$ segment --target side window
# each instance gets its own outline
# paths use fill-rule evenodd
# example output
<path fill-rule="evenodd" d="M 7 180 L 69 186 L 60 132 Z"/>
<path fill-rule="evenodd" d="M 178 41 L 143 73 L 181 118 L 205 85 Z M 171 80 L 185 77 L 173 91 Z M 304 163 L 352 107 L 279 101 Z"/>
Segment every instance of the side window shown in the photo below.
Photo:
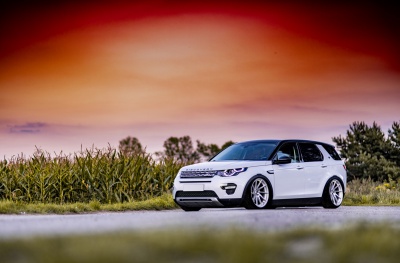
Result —
<path fill-rule="evenodd" d="M 292 159 L 292 163 L 295 163 L 300 162 L 299 153 L 295 143 L 284 143 L 279 149 L 277 153 L 276 158 L 280 158 L 283 156 L 287 156 L 291 158 Z"/>
<path fill-rule="evenodd" d="M 341 160 L 341 157 L 340 156 L 336 151 L 333 146 L 324 144 L 322 144 L 323 147 L 329 154 L 334 160 Z"/>
<path fill-rule="evenodd" d="M 299 143 L 300 152 L 301 152 L 303 159 L 304 162 L 310 162 L 323 161 L 323 156 L 316 145 L 311 143 Z"/>

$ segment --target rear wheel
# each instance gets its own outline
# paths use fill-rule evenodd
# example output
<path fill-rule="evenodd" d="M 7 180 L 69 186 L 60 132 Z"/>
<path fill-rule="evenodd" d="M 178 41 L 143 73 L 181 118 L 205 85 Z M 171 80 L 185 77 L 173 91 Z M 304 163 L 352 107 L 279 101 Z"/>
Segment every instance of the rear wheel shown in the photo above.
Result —
<path fill-rule="evenodd" d="M 322 198 L 323 200 L 323 207 L 325 208 L 329 208 L 333 209 L 338 208 L 341 204 L 343 200 L 344 194 L 343 189 L 344 189 L 342 181 L 337 177 L 335 176 L 328 180 L 328 181 L 325 186 Z"/>
<path fill-rule="evenodd" d="M 198 211 L 202 208 L 198 207 L 188 207 L 179 205 L 182 210 L 183 208 L 183 210 L 188 212 L 191 211 Z"/>
<path fill-rule="evenodd" d="M 250 184 L 247 190 L 244 201 L 244 207 L 247 209 L 259 209 L 270 208 L 269 203 L 270 205 L 271 193 L 272 193 L 268 182 L 265 178 L 258 177 L 253 180 Z"/>

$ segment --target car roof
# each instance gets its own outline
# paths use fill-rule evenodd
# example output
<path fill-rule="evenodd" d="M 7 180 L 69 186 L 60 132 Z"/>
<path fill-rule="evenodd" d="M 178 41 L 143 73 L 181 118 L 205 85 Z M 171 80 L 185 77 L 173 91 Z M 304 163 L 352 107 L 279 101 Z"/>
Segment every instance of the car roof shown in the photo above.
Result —
<path fill-rule="evenodd" d="M 318 141 L 302 139 L 285 139 L 281 140 L 277 139 L 262 139 L 258 140 L 254 140 L 239 142 L 237 143 L 273 143 L 277 145 L 286 142 L 300 142 L 317 144 L 333 146 L 334 147 L 333 145 L 326 143 Z"/>
<path fill-rule="evenodd" d="M 277 144 L 281 142 L 283 140 L 274 140 L 264 139 L 266 140 L 260 139 L 262 140 L 254 140 L 246 141 L 238 142 L 238 144 L 243 143 L 272 143 Z"/>

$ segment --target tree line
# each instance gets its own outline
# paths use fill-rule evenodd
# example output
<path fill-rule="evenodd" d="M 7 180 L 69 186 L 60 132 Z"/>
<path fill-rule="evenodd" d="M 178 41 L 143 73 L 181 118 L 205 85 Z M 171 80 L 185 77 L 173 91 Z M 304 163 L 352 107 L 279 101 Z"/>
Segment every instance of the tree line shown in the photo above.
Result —
<path fill-rule="evenodd" d="M 380 126 L 375 122 L 370 126 L 363 122 L 353 122 L 349 127 L 345 135 L 331 138 L 340 151 L 342 157 L 346 159 L 346 164 L 348 172 L 348 176 L 350 180 L 357 178 L 370 178 L 375 181 L 393 181 L 395 182 L 400 180 L 400 122 L 394 122 L 389 130 L 387 135 L 383 132 Z"/>
<path fill-rule="evenodd" d="M 155 155 L 160 158 L 172 158 L 183 163 L 193 163 L 207 160 L 211 158 L 224 149 L 235 143 L 232 141 L 228 141 L 220 146 L 216 144 L 206 144 L 196 139 L 196 149 L 194 146 L 192 140 L 190 136 L 183 136 L 181 137 L 170 137 L 164 142 L 163 147 L 163 151 L 156 152 Z M 119 142 L 119 149 L 123 155 L 131 155 L 142 154 L 146 152 L 139 140 L 135 137 L 129 136 Z"/>
<path fill-rule="evenodd" d="M 360 178 L 369 178 L 375 181 L 400 181 L 400 122 L 394 122 L 386 135 L 382 130 L 380 126 L 375 122 L 370 126 L 363 122 L 356 121 L 350 124 L 345 136 L 340 135 L 336 137 L 332 137 L 332 140 L 335 144 L 345 162 L 347 168 L 349 180 Z M 229 141 L 220 146 L 216 144 L 206 144 L 196 139 L 196 147 L 194 147 L 192 140 L 189 135 L 181 137 L 169 137 L 163 144 L 163 150 L 154 154 L 160 157 L 172 158 L 186 164 L 191 163 L 208 160 L 235 142 Z M 119 142 L 119 150 L 126 155 L 141 154 L 146 151 L 136 137 L 127 137 Z"/>

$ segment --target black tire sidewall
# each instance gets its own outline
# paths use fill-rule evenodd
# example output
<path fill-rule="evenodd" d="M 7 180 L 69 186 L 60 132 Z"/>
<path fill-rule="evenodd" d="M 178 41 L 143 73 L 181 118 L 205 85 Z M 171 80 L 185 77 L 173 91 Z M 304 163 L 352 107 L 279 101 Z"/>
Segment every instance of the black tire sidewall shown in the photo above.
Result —
<path fill-rule="evenodd" d="M 270 182 L 266 177 L 262 176 L 256 176 L 251 179 L 249 184 L 247 185 L 246 192 L 244 196 L 243 206 L 247 209 L 265 209 L 272 208 L 271 204 L 272 200 L 273 193 L 272 191 L 272 187 Z M 252 199 L 251 196 L 251 187 L 254 181 L 258 179 L 261 179 L 265 181 L 267 185 L 269 194 L 267 204 L 263 207 L 258 207 L 254 204 Z"/>
<path fill-rule="evenodd" d="M 342 181 L 339 177 L 335 176 L 333 176 L 326 182 L 323 193 L 322 198 L 322 204 L 324 208 L 333 209 L 340 207 L 342 203 L 340 205 L 336 206 L 332 201 L 329 193 L 329 189 L 330 185 L 333 180 L 337 180 L 341 184 L 343 192 L 343 199 L 344 197 L 344 185 Z M 343 203 L 343 200 L 342 201 Z"/>

